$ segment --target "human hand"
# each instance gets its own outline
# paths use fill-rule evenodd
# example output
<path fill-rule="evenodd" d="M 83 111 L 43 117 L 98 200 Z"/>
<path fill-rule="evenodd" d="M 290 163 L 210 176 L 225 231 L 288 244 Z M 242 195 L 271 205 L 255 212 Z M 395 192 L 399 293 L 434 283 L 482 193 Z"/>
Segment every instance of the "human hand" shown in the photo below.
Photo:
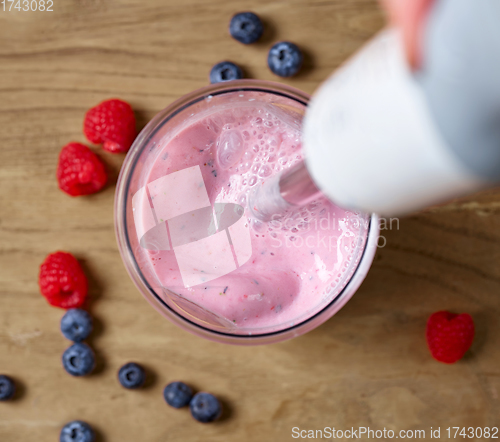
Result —
<path fill-rule="evenodd" d="M 380 0 L 381 4 L 388 13 L 390 23 L 400 29 L 402 33 L 403 41 L 408 61 L 412 69 L 419 69 L 422 58 L 422 40 L 421 35 L 426 18 L 431 6 L 436 0 Z"/>

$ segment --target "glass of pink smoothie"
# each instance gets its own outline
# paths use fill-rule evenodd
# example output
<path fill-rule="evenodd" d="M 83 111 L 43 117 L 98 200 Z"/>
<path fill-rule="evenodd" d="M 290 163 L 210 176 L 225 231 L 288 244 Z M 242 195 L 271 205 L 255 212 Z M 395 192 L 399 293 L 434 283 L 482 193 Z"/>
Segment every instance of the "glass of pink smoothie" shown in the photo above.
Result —
<path fill-rule="evenodd" d="M 356 291 L 369 269 L 375 252 L 378 236 L 378 220 L 375 216 L 344 210 L 322 198 L 265 224 L 250 217 L 247 205 L 247 194 L 265 180 L 296 164 L 302 157 L 300 136 L 302 120 L 309 98 L 307 94 L 281 84 L 252 80 L 242 80 L 213 85 L 186 95 L 158 114 L 139 135 L 126 158 L 118 181 L 115 204 L 115 225 L 120 252 L 130 276 L 146 299 L 168 319 L 196 335 L 220 342 L 246 345 L 278 342 L 300 335 L 320 325 L 338 311 Z"/>

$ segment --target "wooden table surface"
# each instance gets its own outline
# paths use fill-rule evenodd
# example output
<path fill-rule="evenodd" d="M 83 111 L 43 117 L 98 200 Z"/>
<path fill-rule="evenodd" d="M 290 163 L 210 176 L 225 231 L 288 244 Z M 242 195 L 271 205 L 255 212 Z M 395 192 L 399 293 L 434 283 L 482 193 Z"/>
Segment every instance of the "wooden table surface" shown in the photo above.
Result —
<path fill-rule="evenodd" d="M 292 427 L 303 429 L 366 427 L 392 430 L 425 429 L 441 427 L 441 438 L 447 426 L 500 427 L 500 193 L 491 191 L 404 219 L 390 231 L 382 231 L 388 243 L 378 251 L 372 269 L 358 292 L 337 316 L 309 334 L 281 344 L 248 348 L 209 343 L 175 327 L 151 308 L 132 284 L 119 257 L 113 230 L 114 183 L 124 156 L 99 152 L 112 171 L 111 185 L 95 196 L 72 199 L 58 190 L 54 172 L 60 148 L 70 140 L 85 142 L 81 129 L 84 111 L 106 98 L 117 97 L 130 101 L 136 111 L 140 126 L 178 97 L 206 84 L 210 66 L 224 58 L 241 64 L 249 78 L 275 79 L 265 65 L 269 43 L 285 38 L 297 42 L 306 52 L 306 64 L 300 76 L 285 82 L 311 93 L 346 57 L 383 26 L 383 18 L 373 0 L 255 0 L 249 1 L 193 0 L 54 0 L 53 12 L 0 12 L 0 372 L 12 375 L 21 386 L 15 401 L 0 404 L 0 442 L 56 442 L 61 426 L 69 420 L 84 419 L 98 430 L 98 442 L 215 441 L 292 441 Z M 97 323 L 91 342 L 100 360 L 95 374 L 85 379 L 72 378 L 61 369 L 60 356 L 69 343 L 58 332 L 62 310 L 49 307 L 38 292 L 37 278 L 39 266 L 47 254 L 62 248 L 79 257 L 90 279 L 92 311 Z M 427 350 L 424 333 L 427 316 L 440 308 L 473 314 L 478 333 L 470 353 L 452 367 L 434 361 Z M 174 411 L 163 403 L 162 386 L 177 378 L 222 397 L 226 410 L 221 422 L 203 426 L 192 421 L 187 410 Z M 228 37 L 227 24 L 232 13 L 251 9 L 262 15 L 267 28 L 262 42 L 246 48 Z M 133 359 L 143 364 L 154 373 L 146 389 L 129 392 L 119 387 L 115 376 L 120 365 Z"/>

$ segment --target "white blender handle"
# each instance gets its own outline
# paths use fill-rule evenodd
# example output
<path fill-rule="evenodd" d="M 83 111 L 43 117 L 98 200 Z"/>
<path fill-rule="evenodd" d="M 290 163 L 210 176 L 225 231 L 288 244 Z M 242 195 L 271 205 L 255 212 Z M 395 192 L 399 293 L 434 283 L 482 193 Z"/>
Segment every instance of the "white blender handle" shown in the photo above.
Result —
<path fill-rule="evenodd" d="M 408 67 L 398 31 L 392 28 L 379 34 L 323 84 L 313 98 L 305 118 L 303 139 L 307 168 L 313 180 L 323 193 L 340 206 L 385 215 L 401 215 L 485 187 L 500 180 L 500 20 L 500 2 L 496 0 L 438 0 L 429 15 L 424 34 L 423 68 L 415 74 Z"/>

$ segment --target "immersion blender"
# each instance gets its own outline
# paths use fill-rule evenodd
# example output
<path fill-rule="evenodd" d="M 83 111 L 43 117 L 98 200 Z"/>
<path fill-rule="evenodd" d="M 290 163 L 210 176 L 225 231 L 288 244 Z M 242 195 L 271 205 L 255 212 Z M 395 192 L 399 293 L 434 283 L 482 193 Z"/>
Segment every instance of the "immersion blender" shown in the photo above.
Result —
<path fill-rule="evenodd" d="M 275 215 L 305 204 L 324 195 L 341 207 L 389 216 L 402 215 L 500 182 L 500 0 L 437 0 L 429 11 L 422 33 L 422 65 L 415 73 L 408 65 L 398 29 L 385 29 L 331 76 L 316 92 L 306 113 L 303 128 L 303 144 L 305 160 L 259 186 L 249 197 L 249 208 L 256 217 L 268 221 Z"/>

